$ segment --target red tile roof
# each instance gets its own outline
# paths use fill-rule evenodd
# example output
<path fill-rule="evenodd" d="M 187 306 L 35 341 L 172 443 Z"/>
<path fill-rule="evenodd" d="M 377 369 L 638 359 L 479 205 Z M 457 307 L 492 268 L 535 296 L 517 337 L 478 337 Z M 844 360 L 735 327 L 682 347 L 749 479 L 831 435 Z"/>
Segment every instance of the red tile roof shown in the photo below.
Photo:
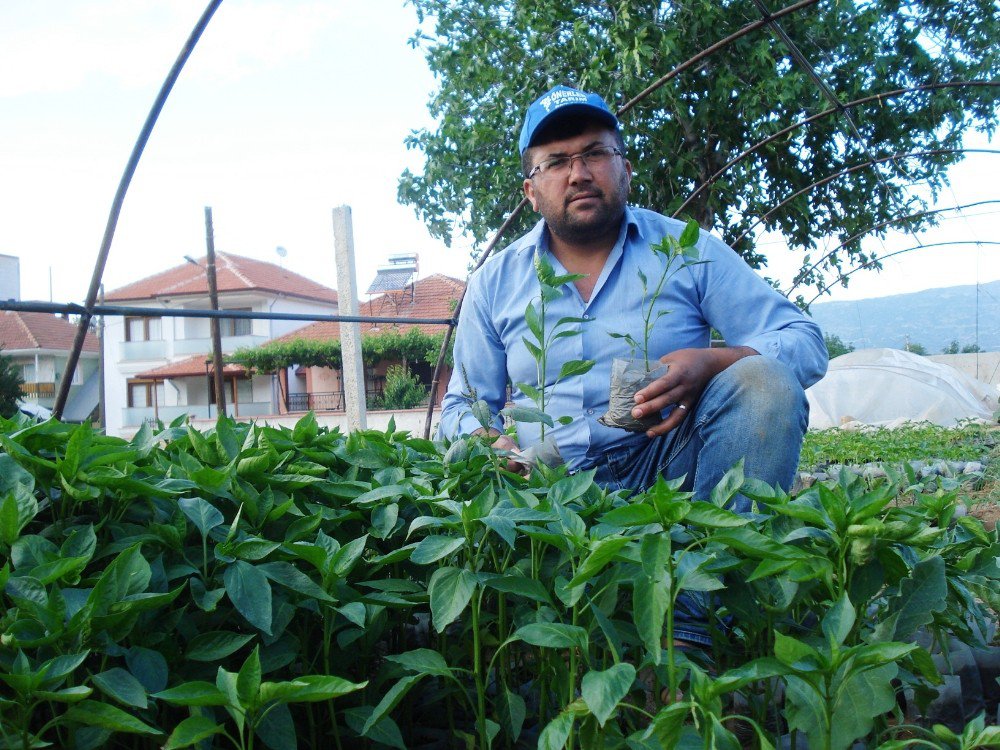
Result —
<path fill-rule="evenodd" d="M 33 312 L 3 311 L 0 314 L 0 345 L 6 351 L 39 349 L 46 350 L 68 351 L 72 349 L 78 326 L 58 316 L 47 313 Z M 93 332 L 88 332 L 84 341 L 83 352 L 99 352 L 99 343 Z"/>
<path fill-rule="evenodd" d="M 160 380 L 186 377 L 205 376 L 214 372 L 210 354 L 200 354 L 137 374 L 134 378 L 141 379 Z M 240 364 L 228 363 L 223 365 L 223 375 L 229 375 L 246 376 L 246 369 Z"/>
<path fill-rule="evenodd" d="M 359 305 L 359 315 L 373 317 L 425 318 L 449 318 L 453 316 L 455 305 L 465 286 L 464 282 L 442 274 L 436 274 L 414 282 L 412 296 L 409 290 L 381 295 Z M 306 326 L 276 339 L 282 341 L 301 339 L 331 340 L 340 338 L 340 322 L 321 321 Z M 361 330 L 363 334 L 373 331 L 377 326 L 379 331 L 395 328 L 405 331 L 415 327 L 426 333 L 435 333 L 447 329 L 446 324 L 372 323 L 361 323 Z"/>
<path fill-rule="evenodd" d="M 216 266 L 217 288 L 220 293 L 239 291 L 253 291 L 268 292 L 329 303 L 337 303 L 336 291 L 277 265 L 236 255 L 216 252 Z M 199 259 L 200 267 L 187 262 L 166 271 L 145 278 L 110 292 L 104 297 L 108 301 L 118 301 L 152 299 L 170 296 L 208 294 L 205 266 L 207 259 L 203 257 Z"/>

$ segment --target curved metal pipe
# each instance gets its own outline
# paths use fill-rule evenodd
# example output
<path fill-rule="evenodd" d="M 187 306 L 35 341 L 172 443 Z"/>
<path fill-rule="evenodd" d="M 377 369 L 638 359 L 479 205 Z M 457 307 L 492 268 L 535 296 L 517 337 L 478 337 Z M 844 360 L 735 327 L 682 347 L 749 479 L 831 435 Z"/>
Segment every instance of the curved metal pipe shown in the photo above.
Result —
<path fill-rule="evenodd" d="M 950 241 L 918 245 L 902 250 L 892 252 L 866 262 L 852 269 L 845 274 L 840 274 L 836 280 L 822 289 L 807 303 L 807 307 L 812 305 L 821 295 L 828 293 L 831 288 L 856 272 L 872 266 L 888 258 L 913 251 L 943 246 L 958 245 L 995 245 L 1000 246 L 1000 241 L 967 241 Z"/>
<path fill-rule="evenodd" d="M 906 216 L 896 217 L 878 223 L 857 233 L 823 256 L 803 272 L 797 274 L 791 287 L 784 294 L 785 298 L 793 291 L 814 271 L 824 262 L 834 255 L 840 250 L 869 233 L 895 223 L 908 220 L 950 211 L 961 210 L 982 205 L 995 204 L 1000 203 L 1000 200 L 988 200 L 938 209 L 933 209 L 914 213 Z"/>
<path fill-rule="evenodd" d="M 938 149 L 924 151 L 902 152 L 881 158 L 870 160 L 835 173 L 813 183 L 801 189 L 779 203 L 758 218 L 756 222 L 734 239 L 733 244 L 735 245 L 754 229 L 759 226 L 780 209 L 796 198 L 814 189 L 830 182 L 840 177 L 882 162 L 922 156 L 930 156 L 951 153 L 973 153 L 1000 154 L 1000 150 L 994 149 Z"/>
<path fill-rule="evenodd" d="M 898 89 L 862 98 L 846 103 L 841 107 L 831 107 L 782 129 L 753 145 L 724 165 L 693 192 L 672 215 L 676 218 L 706 189 L 733 166 L 754 153 L 764 146 L 789 134 L 802 127 L 841 111 L 874 102 L 878 102 L 908 93 L 919 91 L 967 87 L 1000 87 L 1000 81 L 984 81 L 975 80 L 967 81 L 938 83 Z"/>
<path fill-rule="evenodd" d="M 134 145 L 114 197 L 84 306 L 85 310 L 81 317 L 53 409 L 53 416 L 60 418 L 64 409 L 73 377 L 93 314 L 109 253 L 124 199 L 140 158 L 166 100 L 187 60 L 222 0 L 210 0 L 175 61 L 161 87 Z"/>

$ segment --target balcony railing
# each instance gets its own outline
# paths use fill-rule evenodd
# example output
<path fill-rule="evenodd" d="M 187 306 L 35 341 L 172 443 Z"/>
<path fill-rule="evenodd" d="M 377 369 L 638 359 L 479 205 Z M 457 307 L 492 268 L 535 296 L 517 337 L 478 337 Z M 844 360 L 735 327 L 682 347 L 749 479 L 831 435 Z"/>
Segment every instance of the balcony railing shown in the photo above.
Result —
<path fill-rule="evenodd" d="M 120 343 L 120 360 L 125 361 L 148 360 L 166 359 L 167 355 L 167 346 L 166 341 L 160 340 L 152 341 L 126 341 Z"/>
<path fill-rule="evenodd" d="M 21 393 L 26 396 L 46 398 L 55 396 L 55 382 L 26 382 L 21 384 Z"/>
<path fill-rule="evenodd" d="M 174 340 L 173 349 L 175 355 L 186 355 L 206 353 L 211 351 L 212 343 L 210 338 L 187 338 Z M 264 336 L 250 335 L 240 336 L 222 336 L 221 341 L 222 348 L 225 353 L 230 353 L 241 348 L 257 347 L 267 342 L 268 338 Z"/>
<path fill-rule="evenodd" d="M 335 392 L 297 393 L 288 394 L 286 401 L 286 407 L 289 412 L 301 412 L 312 411 L 316 412 L 331 411 L 346 411 L 344 391 Z M 370 384 L 366 391 L 366 398 L 370 409 L 372 403 L 383 395 L 383 382 L 379 382 L 374 385 Z M 422 405 L 427 405 L 425 399 Z"/>

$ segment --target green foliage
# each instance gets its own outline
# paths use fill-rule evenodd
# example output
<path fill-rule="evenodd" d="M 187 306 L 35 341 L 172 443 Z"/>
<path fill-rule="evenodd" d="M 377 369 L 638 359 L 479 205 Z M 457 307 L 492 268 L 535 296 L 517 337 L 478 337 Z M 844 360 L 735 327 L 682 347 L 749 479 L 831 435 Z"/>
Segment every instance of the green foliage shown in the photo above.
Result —
<path fill-rule="evenodd" d="M 427 386 L 421 384 L 418 378 L 401 365 L 391 365 L 387 371 L 382 396 L 372 402 L 371 409 L 409 409 L 414 408 L 425 402 L 427 398 Z"/>
<path fill-rule="evenodd" d="M 824 334 L 824 339 L 830 359 L 849 353 L 855 350 L 853 344 L 845 344 L 837 334 Z"/>
<path fill-rule="evenodd" d="M 273 372 L 292 365 L 307 367 L 324 367 L 340 370 L 342 366 L 342 351 L 340 339 L 317 340 L 313 339 L 292 339 L 284 341 L 272 341 L 258 347 L 239 349 L 227 357 L 227 361 L 241 364 L 249 370 L 264 373 Z M 423 362 L 432 365 L 436 364 L 445 333 L 425 334 L 415 326 L 404 332 L 394 329 L 364 335 L 362 341 L 362 351 L 364 362 L 367 366 L 374 366 L 385 360 L 401 360 L 405 362 Z M 452 361 L 449 351 L 448 362 Z"/>
<path fill-rule="evenodd" d="M 926 356 L 928 352 L 922 344 L 915 342 L 911 342 L 907 340 L 904 345 L 904 350 L 921 356 Z"/>
<path fill-rule="evenodd" d="M 925 421 L 895 428 L 876 427 L 868 430 L 850 431 L 835 429 L 807 432 L 800 456 L 800 470 L 808 471 L 822 463 L 830 463 L 854 465 L 874 462 L 895 464 L 931 458 L 949 460 L 976 461 L 983 460 L 997 444 L 997 435 L 988 426 L 972 422 L 952 428 L 941 427 Z"/>
<path fill-rule="evenodd" d="M 969 344 L 961 346 L 957 340 L 952 340 L 948 346 L 942 349 L 943 354 L 976 353 L 983 351 L 978 344 Z"/>
<path fill-rule="evenodd" d="M 696 500 L 671 481 L 632 497 L 595 486 L 592 473 L 538 468 L 528 478 L 497 470 L 498 458 L 485 440 L 464 438 L 449 448 L 396 431 L 329 432 L 309 414 L 290 430 L 222 420 L 203 434 L 181 424 L 146 426 L 129 442 L 56 421 L 0 420 L 0 747 L 235 747 L 422 747 L 442 737 L 469 747 L 739 747 L 728 722 L 731 693 L 742 692 L 761 746 L 772 747 L 783 721 L 815 747 L 844 748 L 856 739 L 906 742 L 917 732 L 926 747 L 967 747 L 996 735 L 977 719 L 963 733 L 888 726 L 895 687 L 924 694 L 941 680 L 928 652 L 909 638 L 917 628 L 977 644 L 997 615 L 1000 541 L 972 517 L 949 523 L 954 495 L 917 493 L 908 478 L 872 486 L 846 475 L 791 498 L 732 469 L 707 500 Z M 716 595 L 711 674 L 673 647 L 673 603 L 683 591 Z M 739 491 L 756 501 L 759 514 L 739 516 L 723 507 Z M 768 715 L 774 682 L 785 684 L 785 716 L 776 723 Z M 664 707 L 656 703 L 663 686 L 684 696 Z M 913 502 L 893 502 L 905 487 Z"/>
<path fill-rule="evenodd" d="M 21 386 L 23 382 L 20 372 L 10 357 L 3 354 L 3 349 L 0 345 L 0 416 L 11 417 L 17 410 L 17 402 L 21 396 Z"/>
<path fill-rule="evenodd" d="M 544 0 L 527 4 L 510 0 L 414 0 L 421 26 L 411 43 L 423 50 L 440 86 L 428 104 L 437 128 L 413 131 L 406 144 L 426 156 L 422 172 L 404 171 L 397 188 L 401 202 L 411 205 L 433 235 L 449 242 L 465 232 L 482 244 L 520 200 L 521 180 L 517 136 L 526 107 L 552 85 L 566 82 L 602 94 L 613 109 L 622 106 L 667 72 L 762 15 L 752 0 L 680 0 L 676 2 L 590 3 Z M 806 73 L 766 26 L 710 56 L 649 95 L 622 117 L 628 157 L 636 167 L 631 201 L 670 214 L 708 177 L 750 146 L 789 125 L 830 107 Z M 867 3 L 821 2 L 782 19 L 780 24 L 842 102 L 934 81 L 996 80 L 1000 67 L 994 0 L 914 1 L 875 0 Z M 766 261 L 750 230 L 774 205 L 813 182 L 870 159 L 863 146 L 847 135 L 844 117 L 824 117 L 754 153 L 684 209 L 706 229 L 714 229 L 755 267 Z M 763 221 L 760 229 L 780 233 L 792 248 L 806 255 L 821 238 L 847 239 L 884 221 L 920 210 L 923 201 L 908 189 L 914 179 L 927 180 L 935 193 L 944 185 L 944 170 L 961 157 L 954 154 L 925 154 L 880 169 L 884 184 L 873 169 L 860 169 L 802 195 Z M 906 94 L 852 109 L 854 120 L 871 151 L 879 155 L 957 147 L 969 126 L 995 127 L 997 90 L 969 87 Z M 801 279 L 805 284 L 819 283 L 819 274 L 872 259 L 854 242 Z M 513 230 L 524 230 L 533 219 L 525 215 Z M 907 226 L 914 228 L 928 219 L 914 219 Z"/>

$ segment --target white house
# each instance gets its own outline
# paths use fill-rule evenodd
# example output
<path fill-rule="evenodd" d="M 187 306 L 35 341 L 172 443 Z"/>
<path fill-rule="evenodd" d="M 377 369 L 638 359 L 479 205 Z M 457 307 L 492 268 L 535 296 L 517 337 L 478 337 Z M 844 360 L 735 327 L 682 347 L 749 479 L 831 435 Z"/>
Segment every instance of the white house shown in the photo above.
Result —
<path fill-rule="evenodd" d="M 50 409 L 54 406 L 77 329 L 74 323 L 52 314 L 35 312 L 0 311 L 0 348 L 5 356 L 10 357 L 22 376 L 22 400 Z M 98 365 L 99 351 L 97 338 L 88 332 L 72 381 L 63 415 L 66 421 L 83 421 L 88 419 L 97 405 Z"/>
<path fill-rule="evenodd" d="M 212 386 L 210 320 L 206 319 L 162 316 L 107 316 L 104 324 L 106 433 L 128 436 L 146 421 L 157 419 L 168 422 L 184 413 L 197 420 L 216 416 Z M 338 313 L 336 291 L 274 264 L 225 253 L 216 253 L 216 270 L 219 307 L 223 310 L 331 315 Z M 172 309 L 210 309 L 204 257 L 198 263 L 186 263 L 112 291 L 104 297 L 107 305 Z M 225 366 L 227 414 L 244 417 L 270 415 L 277 412 L 277 393 L 270 374 L 251 377 L 239 366 Z M 308 321 L 257 320 L 226 318 L 221 320 L 222 351 L 229 354 L 239 348 L 256 346 L 306 325 Z"/>

